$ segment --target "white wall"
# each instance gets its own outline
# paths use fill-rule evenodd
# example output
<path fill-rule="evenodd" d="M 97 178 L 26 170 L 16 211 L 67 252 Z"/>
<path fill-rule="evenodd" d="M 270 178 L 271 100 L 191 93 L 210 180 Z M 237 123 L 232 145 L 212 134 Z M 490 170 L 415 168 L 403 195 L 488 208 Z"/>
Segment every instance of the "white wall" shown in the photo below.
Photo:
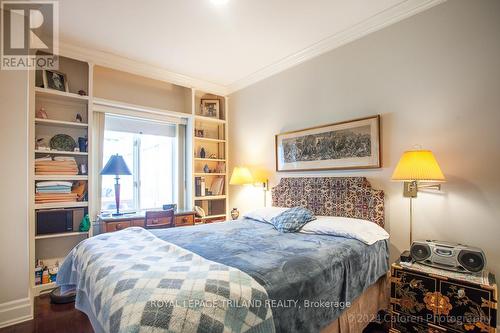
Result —
<path fill-rule="evenodd" d="M 0 70 L 0 152 L 1 156 L 0 171 L 0 280 L 0 327 L 12 323 L 11 320 L 21 320 L 31 317 L 31 307 L 29 295 L 28 233 L 28 110 L 28 74 L 24 71 L 8 71 Z"/>
<path fill-rule="evenodd" d="M 230 95 L 230 168 L 240 164 L 262 167 L 271 172 L 271 187 L 281 176 L 366 176 L 374 187 L 386 190 L 386 225 L 391 235 L 391 254 L 393 259 L 409 246 L 409 200 L 402 197 L 402 184 L 390 181 L 391 174 L 402 152 L 418 143 L 434 152 L 448 180 L 441 193 L 420 193 L 415 203 L 414 239 L 437 239 L 464 243 L 484 248 L 492 271 L 500 273 L 500 1 L 488 0 L 475 1 L 453 0 L 443 4 L 297 66 Z M 382 131 L 383 165 L 381 169 L 372 170 L 295 173 L 275 173 L 274 135 L 278 133 L 367 116 L 381 114 Z M 262 206 L 262 194 L 260 190 L 230 185 L 230 205 L 244 211 L 255 206 Z"/>

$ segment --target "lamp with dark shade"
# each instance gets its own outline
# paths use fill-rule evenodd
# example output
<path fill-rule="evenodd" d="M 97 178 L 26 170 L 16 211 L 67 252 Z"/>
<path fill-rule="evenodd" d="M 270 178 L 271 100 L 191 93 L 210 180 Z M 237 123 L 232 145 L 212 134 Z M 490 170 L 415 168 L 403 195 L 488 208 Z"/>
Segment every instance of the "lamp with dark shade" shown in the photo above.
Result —
<path fill-rule="evenodd" d="M 115 192 L 116 212 L 113 216 L 122 215 L 119 210 L 120 198 L 120 192 L 119 175 L 132 175 L 122 156 L 117 154 L 111 156 L 107 163 L 101 171 L 100 174 L 103 175 L 114 175 L 116 181 L 114 187 Z"/>

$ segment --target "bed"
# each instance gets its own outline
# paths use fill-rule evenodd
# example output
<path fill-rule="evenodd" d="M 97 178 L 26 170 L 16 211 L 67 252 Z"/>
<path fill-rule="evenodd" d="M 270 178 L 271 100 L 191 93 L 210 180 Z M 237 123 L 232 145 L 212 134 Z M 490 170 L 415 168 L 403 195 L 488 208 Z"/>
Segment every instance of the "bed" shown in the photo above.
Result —
<path fill-rule="evenodd" d="M 70 254 L 62 266 L 58 278 L 58 285 L 76 284 L 78 289 L 76 307 L 88 315 L 96 331 L 123 331 L 125 327 L 139 328 L 148 331 L 167 329 L 188 332 L 192 331 L 307 332 L 359 332 L 385 304 L 385 276 L 388 270 L 388 241 L 383 239 L 370 246 L 353 239 L 323 235 L 278 232 L 269 224 L 247 219 L 236 221 L 182 228 L 155 230 L 150 233 L 142 229 L 97 236 L 94 244 L 86 244 L 82 255 Z M 384 207 L 383 192 L 373 189 L 364 177 L 313 177 L 307 178 L 282 178 L 279 184 L 272 189 L 273 206 L 286 207 L 304 206 L 318 215 L 351 217 L 367 220 L 384 227 Z M 183 294 L 205 300 L 208 290 L 224 300 L 230 299 L 245 300 L 244 306 L 238 306 L 210 309 L 201 317 L 193 319 L 195 312 L 189 310 L 173 312 L 172 308 L 163 311 L 147 308 L 151 298 L 144 297 L 145 287 L 151 279 L 161 280 L 169 275 L 165 296 L 177 299 Z M 162 265 L 147 263 L 147 257 L 154 257 L 159 246 L 171 257 L 162 258 Z M 119 250 L 125 258 L 106 257 L 106 247 Z M 123 308 L 131 307 L 139 313 L 134 320 L 133 310 L 128 310 L 129 315 L 125 317 Z M 155 266 L 155 278 L 145 278 L 150 268 Z M 175 283 L 191 286 L 186 290 L 176 290 Z M 188 257 L 187 264 L 179 265 L 179 260 Z M 139 280 L 126 288 L 128 280 Z M 116 279 L 123 281 L 121 287 L 116 286 Z M 144 316 L 150 319 L 142 327 Z M 151 322 L 158 323 L 152 330 Z M 124 271 L 123 265 L 132 265 Z M 119 274 L 114 271 L 120 265 Z M 192 292 L 201 282 L 201 287 Z M 113 316 L 122 318 L 113 321 Z M 138 261 L 130 260 L 138 256 Z M 197 279 L 191 281 L 197 273 Z"/>

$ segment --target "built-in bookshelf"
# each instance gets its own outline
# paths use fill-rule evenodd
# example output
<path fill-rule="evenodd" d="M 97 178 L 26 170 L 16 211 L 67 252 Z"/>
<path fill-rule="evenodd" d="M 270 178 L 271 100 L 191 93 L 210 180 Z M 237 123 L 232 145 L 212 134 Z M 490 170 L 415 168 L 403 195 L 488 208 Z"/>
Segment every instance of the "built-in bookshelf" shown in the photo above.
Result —
<path fill-rule="evenodd" d="M 225 97 L 194 90 L 193 95 L 193 165 L 192 170 L 193 184 L 192 199 L 193 205 L 201 207 L 207 215 L 199 220 L 204 223 L 227 219 L 228 213 L 228 193 L 227 189 L 228 179 L 228 126 L 228 114 L 227 101 Z"/>
<path fill-rule="evenodd" d="M 91 73 L 91 65 L 86 62 L 65 57 L 60 57 L 58 72 L 64 73 L 68 89 L 57 90 L 45 86 L 44 82 L 50 79 L 50 73 L 45 74 L 41 69 L 31 73 L 30 81 L 30 171 L 30 269 L 32 290 L 34 295 L 56 287 L 52 281 L 42 284 L 36 284 L 35 274 L 37 262 L 42 261 L 44 266 L 53 266 L 62 261 L 71 249 L 82 240 L 91 236 L 92 230 L 81 232 L 78 227 L 80 220 L 74 223 L 71 230 L 59 230 L 52 232 L 37 230 L 37 221 L 43 213 L 77 209 L 80 218 L 90 211 L 91 173 L 91 162 L 90 148 L 92 115 L 90 111 Z M 37 184 L 43 182 L 64 182 L 73 186 L 78 182 L 86 188 L 82 195 L 75 199 L 65 201 L 58 198 L 41 198 L 36 196 Z M 68 175 L 68 171 L 52 171 L 50 166 L 46 166 L 42 169 L 37 167 L 39 158 L 55 160 L 70 159 L 73 170 Z M 64 149 L 53 147 L 50 140 L 57 135 L 64 135 L 66 139 L 71 145 Z M 73 159 L 76 165 L 76 172 L 74 168 Z"/>
<path fill-rule="evenodd" d="M 208 223 L 227 219 L 228 213 L 227 171 L 228 151 L 228 110 L 226 97 L 213 94 L 193 88 L 139 76 L 95 64 L 92 59 L 83 60 L 77 55 L 71 53 L 71 57 L 59 56 L 59 72 L 64 73 L 69 87 L 63 91 L 52 89 L 44 85 L 43 72 L 38 70 L 30 73 L 29 161 L 30 165 L 29 189 L 30 197 L 29 223 L 30 241 L 30 279 L 33 297 L 56 286 L 52 282 L 40 285 L 35 284 L 35 270 L 37 260 L 42 260 L 47 267 L 61 262 L 76 244 L 98 232 L 98 197 L 94 190 L 99 184 L 97 175 L 101 166 L 97 147 L 100 128 L 93 129 L 94 123 L 93 114 L 110 112 L 133 117 L 143 117 L 163 121 L 174 118 L 184 125 L 177 128 L 187 140 L 181 140 L 185 146 L 181 151 L 186 153 L 179 169 L 179 179 L 186 181 L 178 202 L 180 208 L 191 209 L 196 205 L 205 209 L 207 216 L 198 219 L 196 223 Z M 81 232 L 74 227 L 64 232 L 37 233 L 37 212 L 60 209 L 78 209 L 89 215 L 93 224 L 88 232 Z M 87 196 L 79 201 L 45 202 L 36 201 L 36 184 L 45 181 L 82 182 L 86 184 Z M 79 169 L 78 174 L 36 174 L 35 159 L 47 157 L 58 159 L 68 157 L 74 159 Z M 50 139 L 57 134 L 69 135 L 78 144 L 78 138 L 87 137 L 87 150 L 53 150 L 50 146 Z M 201 105 L 207 100 L 218 104 L 218 108 L 209 114 Z M 196 193 L 196 181 L 204 180 L 204 192 Z M 80 172 L 80 165 L 86 165 L 85 172 Z M 43 108 L 45 115 L 39 112 Z"/>

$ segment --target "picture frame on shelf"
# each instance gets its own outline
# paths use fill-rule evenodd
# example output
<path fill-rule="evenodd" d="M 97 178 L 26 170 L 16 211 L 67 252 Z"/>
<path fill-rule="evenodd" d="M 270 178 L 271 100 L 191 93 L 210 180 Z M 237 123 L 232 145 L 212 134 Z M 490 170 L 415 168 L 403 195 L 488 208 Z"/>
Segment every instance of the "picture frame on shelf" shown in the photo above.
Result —
<path fill-rule="evenodd" d="M 69 92 L 69 89 L 68 82 L 66 74 L 58 71 L 52 70 L 43 70 L 43 76 L 42 74 L 44 88 L 49 89 L 56 90 L 64 92 Z"/>
<path fill-rule="evenodd" d="M 198 137 L 203 138 L 204 136 L 204 129 L 195 129 L 195 136 Z"/>
<path fill-rule="evenodd" d="M 206 117 L 219 119 L 220 109 L 220 101 L 217 99 L 201 99 L 201 115 Z"/>
<path fill-rule="evenodd" d="M 276 171 L 300 171 L 323 170 L 381 168 L 380 125 L 380 115 L 352 120 L 283 133 L 275 135 Z"/>

